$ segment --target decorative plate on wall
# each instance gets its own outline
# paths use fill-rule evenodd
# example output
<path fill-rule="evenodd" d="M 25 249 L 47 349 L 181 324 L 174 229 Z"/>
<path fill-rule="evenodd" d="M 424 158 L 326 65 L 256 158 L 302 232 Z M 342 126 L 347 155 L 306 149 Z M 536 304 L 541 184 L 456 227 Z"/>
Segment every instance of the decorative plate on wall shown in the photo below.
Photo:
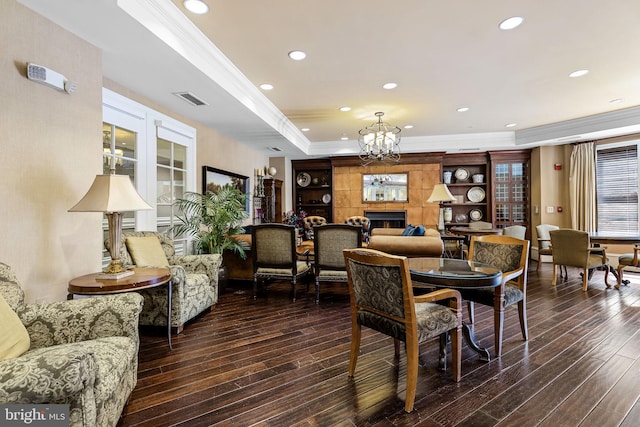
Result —
<path fill-rule="evenodd" d="M 304 172 L 300 172 L 302 173 L 299 173 L 296 179 L 297 184 L 302 187 L 307 187 L 311 182 L 311 177 L 308 173 Z"/>
<path fill-rule="evenodd" d="M 322 198 L 322 202 L 326 204 L 330 203 L 331 199 L 331 195 L 329 193 L 325 193 Z"/>
<path fill-rule="evenodd" d="M 467 193 L 467 197 L 469 201 L 474 203 L 478 203 L 482 202 L 485 198 L 485 190 L 480 187 L 472 187 Z"/>

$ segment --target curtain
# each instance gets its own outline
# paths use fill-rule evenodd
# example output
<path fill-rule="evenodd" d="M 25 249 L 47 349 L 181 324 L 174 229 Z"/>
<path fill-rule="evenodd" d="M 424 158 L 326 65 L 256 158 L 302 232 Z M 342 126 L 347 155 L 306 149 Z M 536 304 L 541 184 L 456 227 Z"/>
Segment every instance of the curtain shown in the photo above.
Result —
<path fill-rule="evenodd" d="M 596 204 L 596 175 L 595 152 L 595 145 L 594 141 L 575 145 L 571 154 L 570 163 L 569 191 L 571 210 L 571 224 L 572 228 L 589 232 L 593 231 L 597 231 L 596 221 L 597 217 Z"/>

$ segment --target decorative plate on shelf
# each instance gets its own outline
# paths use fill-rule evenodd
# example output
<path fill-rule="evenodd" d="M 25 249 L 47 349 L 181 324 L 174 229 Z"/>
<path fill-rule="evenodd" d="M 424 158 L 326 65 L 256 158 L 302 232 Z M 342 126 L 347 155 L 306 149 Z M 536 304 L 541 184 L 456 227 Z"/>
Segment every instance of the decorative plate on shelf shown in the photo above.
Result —
<path fill-rule="evenodd" d="M 466 181 L 468 180 L 470 175 L 468 170 L 463 168 L 458 168 L 455 172 L 455 176 L 456 180 L 461 181 Z"/>
<path fill-rule="evenodd" d="M 467 197 L 469 201 L 474 203 L 478 203 L 482 202 L 485 198 L 485 190 L 480 187 L 472 187 L 467 193 Z"/>
<path fill-rule="evenodd" d="M 331 199 L 331 195 L 328 193 L 327 193 L 322 196 L 322 202 L 326 204 L 330 203 Z"/>
<path fill-rule="evenodd" d="M 474 221 L 478 221 L 482 219 L 483 218 L 483 214 L 481 210 L 477 209 L 472 209 L 469 213 L 469 218 Z"/>
<path fill-rule="evenodd" d="M 299 186 L 303 187 L 307 187 L 311 182 L 311 177 L 308 173 L 304 172 L 302 172 L 297 175 L 296 181 Z"/>

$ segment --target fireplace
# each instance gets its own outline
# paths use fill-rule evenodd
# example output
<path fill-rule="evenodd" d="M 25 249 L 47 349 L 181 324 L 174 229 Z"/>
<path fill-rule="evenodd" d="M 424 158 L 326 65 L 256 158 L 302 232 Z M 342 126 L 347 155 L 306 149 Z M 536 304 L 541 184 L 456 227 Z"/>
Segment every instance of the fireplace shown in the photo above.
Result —
<path fill-rule="evenodd" d="M 406 228 L 406 211 L 402 211 L 365 211 L 364 214 L 370 221 L 370 229 L 379 228 Z"/>

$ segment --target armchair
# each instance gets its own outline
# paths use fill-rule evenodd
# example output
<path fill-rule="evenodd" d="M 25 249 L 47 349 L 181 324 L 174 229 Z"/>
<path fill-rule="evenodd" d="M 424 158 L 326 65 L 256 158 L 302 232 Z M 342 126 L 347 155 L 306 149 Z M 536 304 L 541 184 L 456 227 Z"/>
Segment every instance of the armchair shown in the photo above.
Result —
<path fill-rule="evenodd" d="M 349 367 L 348 372 L 349 378 L 354 376 L 358 356 L 360 351 L 361 333 L 362 325 L 390 336 L 394 339 L 395 354 L 399 354 L 399 341 L 405 341 L 406 359 L 406 388 L 405 411 L 411 413 L 414 404 L 418 372 L 419 344 L 440 336 L 440 344 L 446 343 L 446 339 L 442 339 L 443 334 L 451 333 L 453 376 L 454 381 L 459 382 L 461 377 L 461 350 L 462 322 L 460 293 L 456 290 L 444 289 L 414 297 L 407 258 L 369 249 L 347 249 L 343 251 L 347 271 L 350 297 L 352 332 Z M 441 348 L 441 357 L 444 357 L 444 348 Z"/>
<path fill-rule="evenodd" d="M 327 224 L 327 220 L 324 217 L 320 216 L 311 215 L 304 218 L 303 221 L 306 238 L 309 240 L 313 240 L 314 236 L 314 227 Z"/>
<path fill-rule="evenodd" d="M 365 216 L 355 215 L 357 216 L 350 216 L 345 220 L 345 224 L 353 225 L 362 227 L 362 239 L 365 243 L 369 241 L 370 223 L 370 219 Z"/>
<path fill-rule="evenodd" d="M 23 291 L 11 268 L 0 262 L 0 295 L 17 316 L 26 329 L 30 340 L 30 349 L 17 357 L 0 360 L 0 403 L 70 404 L 70 426 L 115 426 L 128 399 L 137 381 L 139 339 L 138 334 L 138 318 L 142 308 L 143 298 L 135 293 L 118 294 L 103 297 L 41 304 L 25 304 Z"/>
<path fill-rule="evenodd" d="M 172 240 L 166 234 L 150 231 L 143 231 L 137 232 L 131 231 L 122 233 L 120 248 L 120 258 L 124 266 L 136 266 L 140 267 L 151 266 L 168 266 L 172 274 L 172 302 L 171 327 L 176 329 L 176 333 L 182 332 L 185 323 L 217 303 L 218 297 L 218 272 L 222 259 L 221 255 L 217 254 L 183 255 L 176 255 Z M 156 288 L 140 291 L 144 299 L 144 307 L 140 317 L 140 325 L 167 326 L 166 314 L 167 298 L 165 289 Z M 139 265 L 135 263 L 130 250 L 125 242 L 131 237 L 156 237 L 166 258 L 166 265 Z M 108 239 L 105 243 L 106 249 L 111 248 Z"/>
<path fill-rule="evenodd" d="M 619 256 L 618 261 L 618 265 L 617 269 L 618 279 L 615 288 L 618 290 L 623 282 L 623 271 L 625 267 L 638 267 L 640 263 L 640 259 L 639 255 L 640 249 L 640 245 L 636 244 L 634 247 L 634 252 L 625 254 Z"/>
<path fill-rule="evenodd" d="M 558 266 L 572 266 L 582 268 L 583 281 L 582 290 L 587 291 L 588 283 L 594 269 L 602 267 L 605 272 L 605 284 L 607 288 L 611 288 L 607 281 L 610 267 L 605 247 L 591 247 L 589 235 L 586 231 L 567 229 L 559 229 L 550 231 L 551 245 L 553 249 L 553 271 L 552 286 L 556 286 Z"/>
<path fill-rule="evenodd" d="M 551 241 L 549 232 L 553 230 L 557 230 L 561 227 L 555 225 L 547 224 L 540 224 L 536 226 L 537 239 L 538 243 L 538 260 L 536 268 L 536 272 L 538 272 L 541 264 L 541 255 L 552 255 Z M 565 273 L 566 271 L 566 265 L 565 267 Z"/>

